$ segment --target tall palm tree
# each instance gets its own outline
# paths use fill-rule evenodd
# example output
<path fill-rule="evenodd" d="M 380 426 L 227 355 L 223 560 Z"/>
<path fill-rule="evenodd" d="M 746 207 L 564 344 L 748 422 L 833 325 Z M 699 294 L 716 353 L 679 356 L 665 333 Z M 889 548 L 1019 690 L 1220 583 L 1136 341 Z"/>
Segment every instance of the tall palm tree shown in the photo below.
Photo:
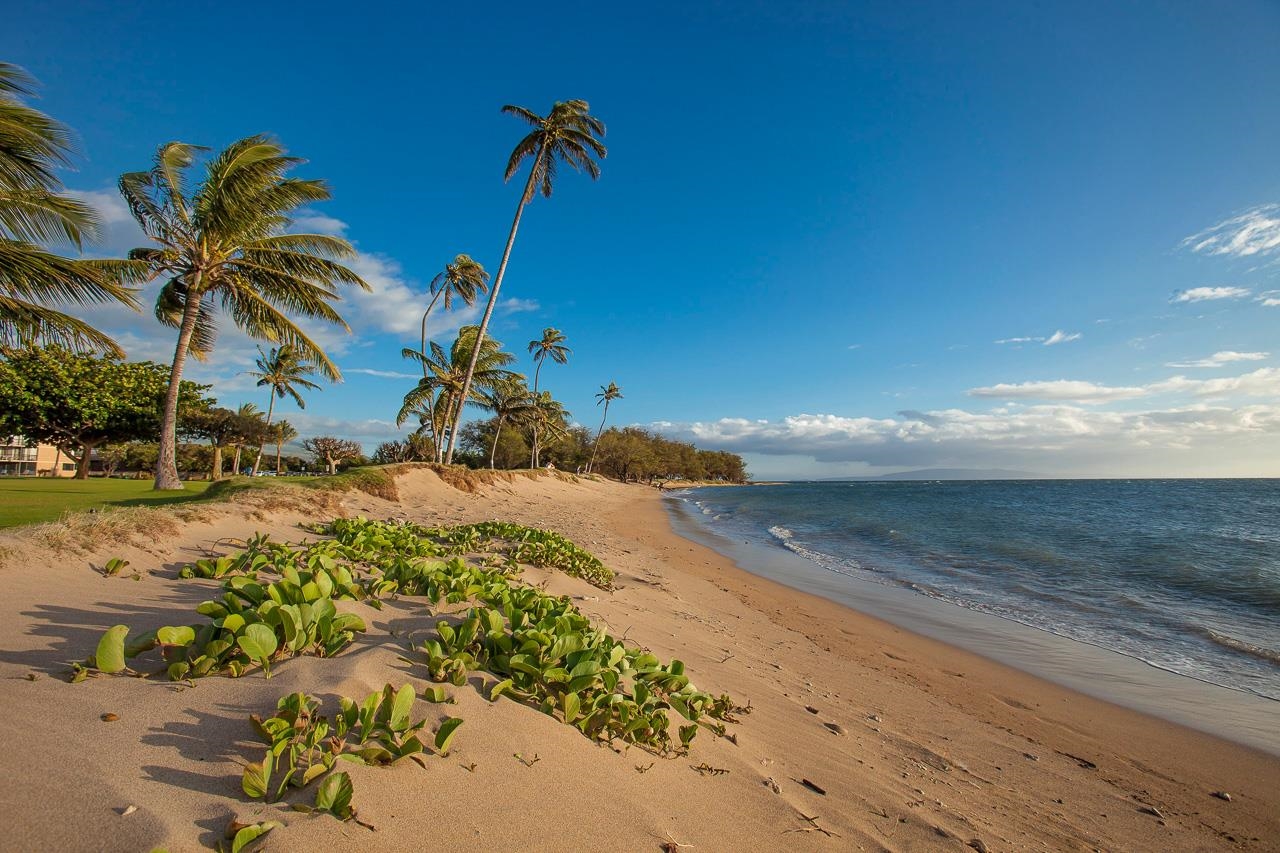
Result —
<path fill-rule="evenodd" d="M 401 352 L 406 358 L 420 358 L 426 376 L 427 339 L 426 330 L 428 317 L 438 301 L 443 297 L 443 308 L 450 311 L 455 296 L 461 299 L 467 307 L 474 305 L 477 296 L 487 290 L 489 275 L 480 264 L 464 253 L 459 255 L 433 278 L 428 289 L 433 296 L 423 315 L 421 327 L 421 346 L 418 352 L 407 349 Z"/>
<path fill-rule="evenodd" d="M 592 454 L 586 469 L 588 473 L 592 472 L 600 438 L 605 424 L 610 403 L 614 400 L 622 398 L 621 388 L 612 380 L 607 386 L 601 386 L 601 391 L 596 394 L 597 405 L 604 405 L 602 420 L 593 443 Z"/>
<path fill-rule="evenodd" d="M 286 420 L 280 420 L 271 429 L 271 436 L 276 448 L 276 472 L 278 476 L 283 476 L 282 459 L 282 449 L 285 444 L 298 438 L 299 432 Z"/>
<path fill-rule="evenodd" d="M 491 390 L 480 392 L 480 406 L 494 413 L 496 424 L 495 433 L 492 441 L 490 457 L 490 469 L 495 468 L 496 449 L 504 423 L 508 421 L 518 422 L 534 409 L 534 397 L 523 380 L 519 379 L 496 384 Z"/>
<path fill-rule="evenodd" d="M 564 345 L 565 335 L 557 329 L 550 327 L 543 330 L 542 338 L 529 341 L 528 350 L 536 363 L 533 393 L 537 395 L 539 388 L 540 369 L 547 358 L 559 364 L 565 364 L 572 353 L 571 349 Z M 539 451 L 538 434 L 535 427 L 532 437 L 531 468 L 537 468 Z"/>
<path fill-rule="evenodd" d="M 251 337 L 289 344 L 329 379 L 340 380 L 340 370 L 289 315 L 319 319 L 350 331 L 331 303 L 340 298 L 336 288 L 340 283 L 370 289 L 356 273 L 334 259 L 352 257 L 356 250 L 344 239 L 328 235 L 287 233 L 293 211 L 331 197 L 325 182 L 286 177 L 287 173 L 302 160 L 287 156 L 282 146 L 265 135 L 256 135 L 237 141 L 207 162 L 203 182 L 191 193 L 187 174 L 204 148 L 176 141 L 159 147 L 150 171 L 128 173 L 120 177 L 119 188 L 139 225 L 156 246 L 132 250 L 129 257 L 145 262 L 150 278 L 166 278 L 154 308 L 159 321 L 179 331 L 164 408 L 155 489 L 182 489 L 175 465 L 175 428 L 179 384 L 188 353 L 202 359 L 213 349 L 215 309 L 219 305 Z"/>
<path fill-rule="evenodd" d="M 531 396 L 531 405 L 529 411 L 522 418 L 533 430 L 541 433 L 550 441 L 563 437 L 568 434 L 567 421 L 570 415 L 561 402 L 553 398 L 550 392 L 542 391 Z"/>
<path fill-rule="evenodd" d="M 564 162 L 577 171 L 585 171 L 593 180 L 599 178 L 600 170 L 594 158 L 605 158 L 608 150 L 598 138 L 606 133 L 604 123 L 589 114 L 589 104 L 583 100 L 556 102 L 546 118 L 522 107 L 507 105 L 502 108 L 503 113 L 517 116 L 535 128 L 519 142 L 510 155 L 504 179 L 508 181 L 516 174 L 527 157 L 533 158 L 529 176 L 518 204 L 509 235 L 479 329 L 479 340 L 483 341 L 495 306 L 524 208 L 539 190 L 545 198 L 551 196 L 558 162 Z M 462 397 L 468 395 L 479 352 L 478 348 L 472 355 L 471 364 L 463 384 Z M 462 415 L 460 410 L 453 431 L 459 426 Z"/>
<path fill-rule="evenodd" d="M 257 378 L 257 387 L 269 386 L 269 405 L 265 422 L 268 432 L 272 421 L 276 397 L 283 399 L 286 395 L 291 396 L 300 409 L 305 409 L 305 403 L 298 389 L 318 390 L 321 386 L 305 378 L 315 373 L 314 366 L 302 360 L 295 348 L 288 343 L 278 347 L 272 347 L 269 353 L 258 347 L 257 371 L 249 371 L 249 375 Z M 257 476 L 259 469 L 263 447 L 260 443 L 250 475 Z"/>
<path fill-rule="evenodd" d="M 116 343 L 84 321 L 49 307 L 62 304 L 85 305 L 119 301 L 137 310 L 139 305 L 129 283 L 140 280 L 145 271 L 139 264 L 122 261 L 88 261 L 63 258 L 44 247 L 48 244 L 59 244 L 80 249 L 86 239 L 97 236 L 99 222 L 91 207 L 64 194 L 53 170 L 70 164 L 70 131 L 60 123 L 23 103 L 22 97 L 34 94 L 35 81 L 18 66 L 0 62 L 0 345 L 53 345 L 78 351 L 99 350 L 121 358 L 125 354 Z"/>
<path fill-rule="evenodd" d="M 479 402 L 478 392 L 490 390 L 498 383 L 524 377 L 505 368 L 516 359 L 509 353 L 502 351 L 500 342 L 489 338 L 477 347 L 478 326 L 464 326 L 448 352 L 434 341 L 429 344 L 431 353 L 426 362 L 428 373 L 404 398 L 402 407 L 397 416 L 397 426 L 401 425 L 411 416 L 429 408 L 435 428 L 434 437 L 437 448 L 441 447 L 448 429 L 448 447 L 452 449 L 456 435 L 450 427 L 457 422 L 456 413 L 461 411 L 467 402 Z M 464 379 L 473 351 L 479 352 L 473 383 L 467 397 L 463 397 Z"/>

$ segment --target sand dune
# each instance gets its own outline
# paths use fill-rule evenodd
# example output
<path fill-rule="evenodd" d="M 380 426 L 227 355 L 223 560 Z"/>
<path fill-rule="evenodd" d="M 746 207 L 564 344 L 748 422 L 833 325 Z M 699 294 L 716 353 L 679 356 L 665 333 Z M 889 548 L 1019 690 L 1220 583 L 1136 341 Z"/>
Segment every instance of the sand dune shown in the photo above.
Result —
<path fill-rule="evenodd" d="M 261 841 L 261 850 L 405 849 L 654 850 L 674 841 L 687 850 L 1137 850 L 1280 849 L 1280 759 L 1093 700 L 830 603 L 744 573 L 713 552 L 672 534 L 655 490 L 609 483 L 517 478 L 471 494 L 451 488 L 427 470 L 401 476 L 398 502 L 350 492 L 331 510 L 244 504 L 203 511 L 141 543 L 105 542 L 88 552 L 55 554 L 23 532 L 6 535 L 0 575 L 0 701 L 3 706 L 0 804 L 7 819 L 0 850 L 196 850 L 216 843 L 232 816 L 287 824 Z M 524 579 L 572 596 L 587 615 L 663 657 L 681 658 L 698 687 L 750 703 L 752 712 L 728 730 L 737 740 L 700 735 L 687 758 L 663 758 L 598 746 L 570 727 L 510 700 L 489 703 L 476 689 L 477 673 L 447 707 L 418 702 L 414 718 L 464 717 L 450 755 L 384 769 L 351 766 L 359 815 L 376 829 L 248 801 L 240 790 L 241 765 L 260 753 L 246 717 L 269 711 L 282 694 L 301 689 L 334 704 L 338 695 L 362 695 L 387 683 L 426 686 L 425 668 L 401 660 L 409 644 L 429 637 L 437 617 L 419 600 L 402 598 L 378 610 L 342 602 L 365 617 L 370 630 L 335 659 L 298 658 L 277 664 L 273 677 L 205 678 L 188 687 L 153 678 L 103 677 L 68 685 L 65 663 L 89 656 L 105 628 L 125 622 L 138 631 L 183 621 L 219 584 L 176 579 L 176 567 L 260 530 L 296 542 L 299 520 L 338 513 L 439 523 L 498 519 L 555 529 L 618 571 L 617 590 L 609 594 L 563 574 L 529 569 Z M 104 578 L 93 569 L 117 554 L 132 560 L 125 577 Z M 703 776 L 699 763 L 727 772 Z"/>

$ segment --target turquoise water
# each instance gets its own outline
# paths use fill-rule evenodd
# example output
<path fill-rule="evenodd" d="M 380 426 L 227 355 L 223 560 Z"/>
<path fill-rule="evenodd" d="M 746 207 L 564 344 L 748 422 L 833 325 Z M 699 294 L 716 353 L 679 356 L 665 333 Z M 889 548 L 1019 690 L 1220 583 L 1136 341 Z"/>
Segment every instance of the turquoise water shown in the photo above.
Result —
<path fill-rule="evenodd" d="M 705 488 L 675 495 L 689 516 L 711 533 L 763 547 L 784 548 L 828 572 L 831 579 L 884 584 L 1116 652 L 1171 673 L 1272 700 L 1280 700 L 1280 480 L 857 482 L 800 483 L 748 488 Z"/>

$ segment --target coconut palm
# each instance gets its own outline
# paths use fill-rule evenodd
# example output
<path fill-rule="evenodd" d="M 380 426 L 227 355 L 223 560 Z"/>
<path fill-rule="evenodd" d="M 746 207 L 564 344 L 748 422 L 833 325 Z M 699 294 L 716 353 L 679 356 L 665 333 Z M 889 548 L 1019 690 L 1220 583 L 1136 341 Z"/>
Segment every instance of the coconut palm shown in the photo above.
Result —
<path fill-rule="evenodd" d="M 589 104 L 583 100 L 556 102 L 546 118 L 522 107 L 505 105 L 501 112 L 523 119 L 535 128 L 519 142 L 510 155 L 504 179 L 508 181 L 517 173 L 526 159 L 532 157 L 531 169 L 518 205 L 500 263 L 479 328 L 479 340 L 483 341 L 495 306 L 524 208 L 539 191 L 545 197 L 551 196 L 558 162 L 564 162 L 577 171 L 585 171 L 593 180 L 599 177 L 600 169 L 594 158 L 604 158 L 608 150 L 598 138 L 605 136 L 605 125 L 589 113 Z M 462 397 L 468 395 L 479 353 L 478 349 L 472 354 L 471 365 L 463 382 Z M 460 410 L 453 432 L 459 427 L 462 414 Z"/>
<path fill-rule="evenodd" d="M 607 417 L 609 406 L 612 401 L 624 397 L 619 386 L 612 381 L 606 386 L 601 386 L 601 391 L 596 394 L 597 405 L 603 404 L 603 416 L 593 444 L 592 454 L 587 466 L 587 473 L 591 472 L 595 461 L 598 445 Z"/>
<path fill-rule="evenodd" d="M 529 411 L 521 418 L 534 430 L 544 435 L 549 442 L 562 438 L 568 434 L 567 423 L 570 414 L 560 401 L 554 399 L 550 392 L 542 391 L 531 396 L 531 405 Z"/>
<path fill-rule="evenodd" d="M 97 235 L 99 222 L 91 207 L 64 194 L 53 170 L 70 164 L 70 132 L 65 126 L 23 103 L 21 97 L 33 95 L 35 82 L 19 67 L 0 61 L 0 345 L 53 345 L 77 351 L 99 350 L 121 358 L 125 354 L 116 343 L 84 321 L 56 310 L 51 305 L 88 305 L 119 301 L 137 310 L 139 306 L 129 285 L 144 273 L 140 265 L 124 261 L 88 261 L 63 258 L 44 247 L 51 243 L 80 249 L 84 241 Z"/>
<path fill-rule="evenodd" d="M 276 472 L 278 476 L 283 476 L 282 457 L 282 449 L 285 444 L 298 438 L 299 432 L 286 420 L 281 420 L 272 426 L 270 431 L 271 439 L 276 447 Z"/>
<path fill-rule="evenodd" d="M 557 329 L 549 327 L 543 330 L 542 338 L 529 341 L 528 350 L 536 362 L 535 377 L 533 392 L 536 396 L 539 390 L 540 369 L 547 358 L 559 364 L 565 364 L 572 353 L 571 349 L 564 345 L 565 335 Z M 532 437 L 531 468 L 537 468 L 539 454 L 538 435 L 535 427 Z"/>
<path fill-rule="evenodd" d="M 416 352 L 406 348 L 402 353 L 407 358 L 419 358 L 423 363 L 424 376 L 426 373 L 427 341 L 426 330 L 428 317 L 438 301 L 443 297 L 443 308 L 450 311 L 455 295 L 468 307 L 474 305 L 477 296 L 487 290 L 489 275 L 480 264 L 465 254 L 460 254 L 431 280 L 429 288 L 432 298 L 422 318 L 420 350 Z"/>
<path fill-rule="evenodd" d="M 240 464 L 242 451 L 245 444 L 261 443 L 266 440 L 266 432 L 267 426 L 264 420 L 264 414 L 252 403 L 244 403 L 235 412 L 235 428 L 233 472 L 236 476 L 241 474 Z"/>
<path fill-rule="evenodd" d="M 397 416 L 397 426 L 401 425 L 412 415 L 429 410 L 436 447 L 440 449 L 448 429 L 448 448 L 451 453 L 455 435 L 449 427 L 457 422 L 456 413 L 461 411 L 467 402 L 479 402 L 478 392 L 490 390 L 498 383 L 524 377 L 505 368 L 516 359 L 511 354 L 501 350 L 501 343 L 489 338 L 477 347 L 478 326 L 464 326 L 448 352 L 436 342 L 429 343 L 431 353 L 425 361 L 428 373 L 404 398 L 402 407 Z M 479 352 L 469 396 L 463 397 L 464 380 L 473 351 Z"/>
<path fill-rule="evenodd" d="M 305 409 L 305 402 L 298 389 L 318 390 L 321 386 L 305 378 L 315 373 L 314 366 L 302 360 L 295 348 L 288 344 L 270 349 L 269 353 L 258 347 L 257 371 L 248 371 L 249 375 L 257 378 L 257 387 L 269 387 L 269 407 L 266 415 L 265 426 L 269 429 L 272 421 L 276 397 L 283 399 L 286 395 L 291 396 L 300 409 Z M 252 469 L 251 476 L 257 476 L 261 459 L 263 447 L 259 445 Z"/>
<path fill-rule="evenodd" d="M 496 450 L 504 423 L 509 421 L 518 422 L 534 410 L 534 398 L 522 379 L 498 383 L 490 390 L 479 393 L 481 407 L 494 413 L 495 419 L 495 430 L 490 453 L 490 469 L 495 467 Z"/>
<path fill-rule="evenodd" d="M 133 215 L 155 246 L 133 250 L 129 257 L 146 263 L 150 278 L 165 278 L 155 308 L 157 319 L 178 331 L 169 389 L 164 405 L 155 488 L 182 489 L 174 462 L 177 394 L 187 355 L 206 357 L 215 343 L 215 309 L 219 306 L 249 336 L 288 344 L 329 379 L 340 380 L 340 370 L 291 317 L 315 318 L 350 331 L 331 303 L 340 298 L 336 286 L 347 284 L 370 289 L 356 273 L 334 259 L 354 256 L 354 248 L 344 239 L 328 235 L 287 233 L 291 214 L 301 207 L 330 198 L 325 182 L 286 177 L 288 172 L 301 162 L 268 136 L 258 135 L 237 141 L 206 163 L 204 181 L 191 192 L 187 174 L 204 148 L 176 141 L 159 147 L 150 171 L 126 173 L 118 185 Z"/>

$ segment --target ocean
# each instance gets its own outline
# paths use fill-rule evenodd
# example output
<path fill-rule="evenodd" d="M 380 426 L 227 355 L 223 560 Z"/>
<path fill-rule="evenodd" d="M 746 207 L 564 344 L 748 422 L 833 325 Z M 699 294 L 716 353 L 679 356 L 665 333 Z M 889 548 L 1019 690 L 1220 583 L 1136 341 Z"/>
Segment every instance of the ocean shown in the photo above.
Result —
<path fill-rule="evenodd" d="M 1119 654 L 1166 672 L 1231 691 L 1280 702 L 1280 480 L 1087 480 L 824 482 L 686 490 L 672 496 L 679 516 L 716 540 L 756 546 L 761 553 L 783 548 L 827 573 L 823 589 L 858 588 L 868 583 L 890 587 Z M 1280 706 L 1273 721 L 1280 727 Z"/>

